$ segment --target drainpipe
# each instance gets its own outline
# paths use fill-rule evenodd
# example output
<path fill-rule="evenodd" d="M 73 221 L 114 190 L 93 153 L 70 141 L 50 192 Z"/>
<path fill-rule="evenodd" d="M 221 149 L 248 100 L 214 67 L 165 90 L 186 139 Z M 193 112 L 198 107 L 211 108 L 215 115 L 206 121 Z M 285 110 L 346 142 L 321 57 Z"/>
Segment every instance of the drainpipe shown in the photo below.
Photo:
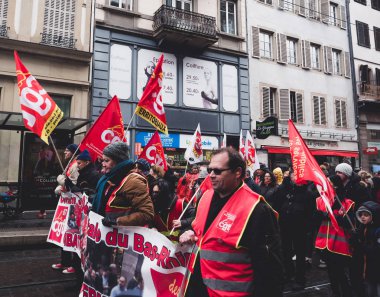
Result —
<path fill-rule="evenodd" d="M 349 45 L 350 58 L 351 80 L 352 84 L 353 98 L 355 117 L 355 126 L 357 134 L 358 143 L 359 159 L 359 167 L 361 167 L 362 152 L 361 147 L 360 138 L 359 115 L 358 100 L 359 96 L 357 91 L 356 70 L 355 72 L 354 54 L 352 40 L 351 24 L 350 11 L 349 4 L 350 6 L 350 0 L 346 0 L 345 2 L 346 6 L 346 14 L 347 30 Z"/>

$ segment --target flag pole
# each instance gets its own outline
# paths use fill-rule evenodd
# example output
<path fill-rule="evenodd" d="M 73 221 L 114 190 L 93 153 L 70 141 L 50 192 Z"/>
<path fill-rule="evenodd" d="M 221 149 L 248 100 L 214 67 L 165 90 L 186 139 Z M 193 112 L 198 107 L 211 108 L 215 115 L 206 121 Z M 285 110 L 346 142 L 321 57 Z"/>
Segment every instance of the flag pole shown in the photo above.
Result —
<path fill-rule="evenodd" d="M 49 138 L 50 140 L 56 155 L 60 165 L 62 169 L 63 171 L 64 169 L 64 168 L 61 161 L 56 148 L 53 141 L 52 137 L 49 135 Z"/>
<path fill-rule="evenodd" d="M 343 211 L 344 215 L 347 219 L 352 229 L 352 231 L 355 231 L 356 229 L 354 226 L 352 221 L 350 217 L 349 217 L 345 208 L 342 204 L 341 200 L 339 199 L 338 195 L 335 195 L 335 198 L 338 202 L 340 206 Z"/>
<path fill-rule="evenodd" d="M 79 150 L 81 142 L 77 147 L 75 151 L 71 157 L 64 170 L 63 174 L 66 174 L 68 168 L 74 158 L 76 154 Z"/>
<path fill-rule="evenodd" d="M 132 121 L 135 115 L 135 113 L 134 111 L 133 115 L 130 120 L 125 131 L 125 133 L 128 131 Z"/>

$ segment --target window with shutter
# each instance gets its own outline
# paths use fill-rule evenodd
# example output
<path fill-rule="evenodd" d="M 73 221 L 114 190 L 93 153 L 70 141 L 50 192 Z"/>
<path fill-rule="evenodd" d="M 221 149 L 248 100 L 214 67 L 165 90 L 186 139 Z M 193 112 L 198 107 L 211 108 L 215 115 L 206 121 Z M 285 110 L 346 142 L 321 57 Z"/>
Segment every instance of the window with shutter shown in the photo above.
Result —
<path fill-rule="evenodd" d="M 360 81 L 363 83 L 367 83 L 371 82 L 369 80 L 369 72 L 368 65 L 360 65 L 359 70 Z"/>
<path fill-rule="evenodd" d="M 341 107 L 340 105 L 341 101 L 339 100 L 335 100 L 335 106 L 336 122 L 336 127 L 340 127 L 342 126 L 341 115 Z"/>
<path fill-rule="evenodd" d="M 342 121 L 342 127 L 347 128 L 347 121 L 346 106 L 346 101 L 341 100 L 343 101 L 341 101 L 341 105 Z"/>
<path fill-rule="evenodd" d="M 280 115 L 280 120 L 287 120 L 290 118 L 289 109 L 290 109 L 289 102 L 289 90 L 287 89 L 280 89 L 280 99 L 279 103 Z"/>
<path fill-rule="evenodd" d="M 298 43 L 296 39 L 291 38 L 287 38 L 286 42 L 287 56 L 287 63 L 292 64 L 297 64 L 297 51 Z"/>
<path fill-rule="evenodd" d="M 68 0 L 64 1 L 56 0 L 45 0 L 44 23 L 42 38 L 41 42 L 49 45 L 73 48 L 75 47 L 74 33 L 75 17 L 75 12 L 76 0 Z"/>
<path fill-rule="evenodd" d="M 262 90 L 262 108 L 263 106 L 262 113 L 262 117 L 264 117 L 265 118 L 270 116 L 270 88 L 268 87 L 263 87 Z"/>
<path fill-rule="evenodd" d="M 260 31 L 259 35 L 260 49 L 260 57 L 271 59 L 273 59 L 273 37 L 272 39 L 273 33 L 265 31 Z"/>
<path fill-rule="evenodd" d="M 340 24 L 339 20 L 340 16 L 340 12 L 339 5 L 335 3 L 331 2 L 329 4 L 329 13 L 330 17 L 329 20 L 329 24 L 336 26 L 339 26 Z"/>
<path fill-rule="evenodd" d="M 290 11 L 293 12 L 294 10 L 294 0 L 284 0 L 284 10 Z"/>
<path fill-rule="evenodd" d="M 109 0 L 109 2 L 110 6 L 119 7 L 117 8 L 125 9 L 131 11 L 132 11 L 132 5 L 133 0 Z M 170 0 L 170 6 L 176 1 L 171 2 Z M 183 1 L 186 2 L 190 2 L 190 6 L 191 5 L 191 1 Z M 168 1 L 166 3 L 168 6 Z M 183 9 L 182 7 L 181 9 Z"/>
<path fill-rule="evenodd" d="M 320 114 L 319 101 L 319 97 L 317 96 L 313 96 L 313 116 L 314 124 L 316 125 L 320 125 Z"/>
<path fill-rule="evenodd" d="M 304 0 L 299 0 L 298 11 L 299 15 L 304 16 L 306 16 L 306 2 L 308 1 Z"/>
<path fill-rule="evenodd" d="M 327 46 L 324 46 L 324 69 L 325 73 L 327 73 L 331 74 L 332 70 L 332 48 Z"/>
<path fill-rule="evenodd" d="M 302 67 L 307 68 L 311 68 L 311 59 L 310 42 L 305 40 L 302 40 L 301 44 L 302 46 Z"/>
<path fill-rule="evenodd" d="M 319 14 L 317 10 L 318 5 L 317 4 L 317 0 L 309 0 L 308 7 L 308 17 L 312 19 L 319 19 Z"/>
<path fill-rule="evenodd" d="M 353 0 L 356 2 L 361 4 L 366 5 L 366 0 Z"/>
<path fill-rule="evenodd" d="M 8 4 L 8 0 L 0 0 L 0 36 L 5 37 L 7 37 L 7 22 Z"/>
<path fill-rule="evenodd" d="M 277 34 L 277 59 L 279 63 L 286 63 L 287 61 L 287 43 L 286 45 L 287 40 L 286 35 L 278 33 Z"/>
<path fill-rule="evenodd" d="M 378 51 L 380 51 L 380 28 L 374 27 L 374 35 L 375 45 L 375 49 Z"/>
<path fill-rule="evenodd" d="M 303 94 L 299 93 L 296 93 L 296 108 L 297 122 L 300 123 L 304 123 L 303 108 Z"/>
<path fill-rule="evenodd" d="M 327 124 L 326 111 L 326 107 L 325 98 L 321 97 L 320 98 L 320 113 L 321 125 L 325 125 Z"/>
<path fill-rule="evenodd" d="M 259 28 L 255 27 L 252 27 L 252 42 L 253 54 L 252 52 L 253 57 L 259 57 L 260 55 L 260 51 L 259 34 Z"/>
<path fill-rule="evenodd" d="M 347 28 L 346 13 L 346 8 L 345 6 L 341 6 L 340 9 L 340 26 L 342 29 L 346 29 Z"/>
<path fill-rule="evenodd" d="M 351 68 L 349 52 L 344 52 L 344 61 L 345 73 L 345 77 L 349 78 L 351 77 L 350 72 L 351 74 Z"/>
<path fill-rule="evenodd" d="M 356 21 L 357 36 L 358 44 L 358 45 L 370 48 L 369 29 L 368 24 L 362 22 Z"/>
<path fill-rule="evenodd" d="M 323 97 L 317 96 L 313 96 L 313 106 L 314 124 L 317 125 L 325 125 L 327 124 L 326 113 L 325 98 Z"/>
<path fill-rule="evenodd" d="M 341 128 L 346 128 L 347 126 L 347 119 L 346 108 L 346 104 L 345 100 L 339 99 L 335 99 L 335 105 L 336 123 L 336 127 Z"/>
<path fill-rule="evenodd" d="M 285 6 L 284 2 L 288 0 L 278 0 L 278 8 L 280 9 L 284 9 L 284 4 Z"/>
<path fill-rule="evenodd" d="M 221 31 L 227 33 L 231 34 L 236 35 L 236 1 L 222 0 L 220 2 L 220 11 L 221 27 Z"/>
<path fill-rule="evenodd" d="M 314 69 L 320 70 L 321 69 L 320 60 L 320 45 L 315 44 L 311 44 L 310 47 L 310 51 L 311 67 Z"/>

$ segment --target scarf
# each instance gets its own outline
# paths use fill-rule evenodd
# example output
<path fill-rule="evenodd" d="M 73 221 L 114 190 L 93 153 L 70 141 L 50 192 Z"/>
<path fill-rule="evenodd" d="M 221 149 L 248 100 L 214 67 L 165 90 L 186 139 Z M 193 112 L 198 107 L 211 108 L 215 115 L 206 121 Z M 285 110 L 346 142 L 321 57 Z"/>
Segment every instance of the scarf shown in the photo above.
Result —
<path fill-rule="evenodd" d="M 114 177 L 119 174 L 123 171 L 125 171 L 125 176 L 131 168 L 133 164 L 134 163 L 130 160 L 126 160 L 119 163 L 114 167 L 107 173 L 100 178 L 97 184 L 96 189 L 96 196 L 93 201 L 92 208 L 93 212 L 99 213 L 104 190 L 107 183 L 109 181 Z"/>

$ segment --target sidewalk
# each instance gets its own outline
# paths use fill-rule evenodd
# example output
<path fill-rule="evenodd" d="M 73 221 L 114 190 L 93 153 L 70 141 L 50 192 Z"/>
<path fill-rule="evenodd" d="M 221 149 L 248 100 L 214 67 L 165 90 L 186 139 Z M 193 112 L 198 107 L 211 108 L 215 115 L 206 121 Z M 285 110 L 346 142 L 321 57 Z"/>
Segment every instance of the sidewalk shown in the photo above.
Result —
<path fill-rule="evenodd" d="M 51 224 L 54 213 L 54 210 L 48 210 L 46 218 L 42 219 L 37 218 L 38 211 L 26 211 L 22 213 L 16 218 L 10 219 L 5 220 L 0 213 L 0 249 L 30 245 L 41 245 L 46 244 L 47 237 Z"/>

